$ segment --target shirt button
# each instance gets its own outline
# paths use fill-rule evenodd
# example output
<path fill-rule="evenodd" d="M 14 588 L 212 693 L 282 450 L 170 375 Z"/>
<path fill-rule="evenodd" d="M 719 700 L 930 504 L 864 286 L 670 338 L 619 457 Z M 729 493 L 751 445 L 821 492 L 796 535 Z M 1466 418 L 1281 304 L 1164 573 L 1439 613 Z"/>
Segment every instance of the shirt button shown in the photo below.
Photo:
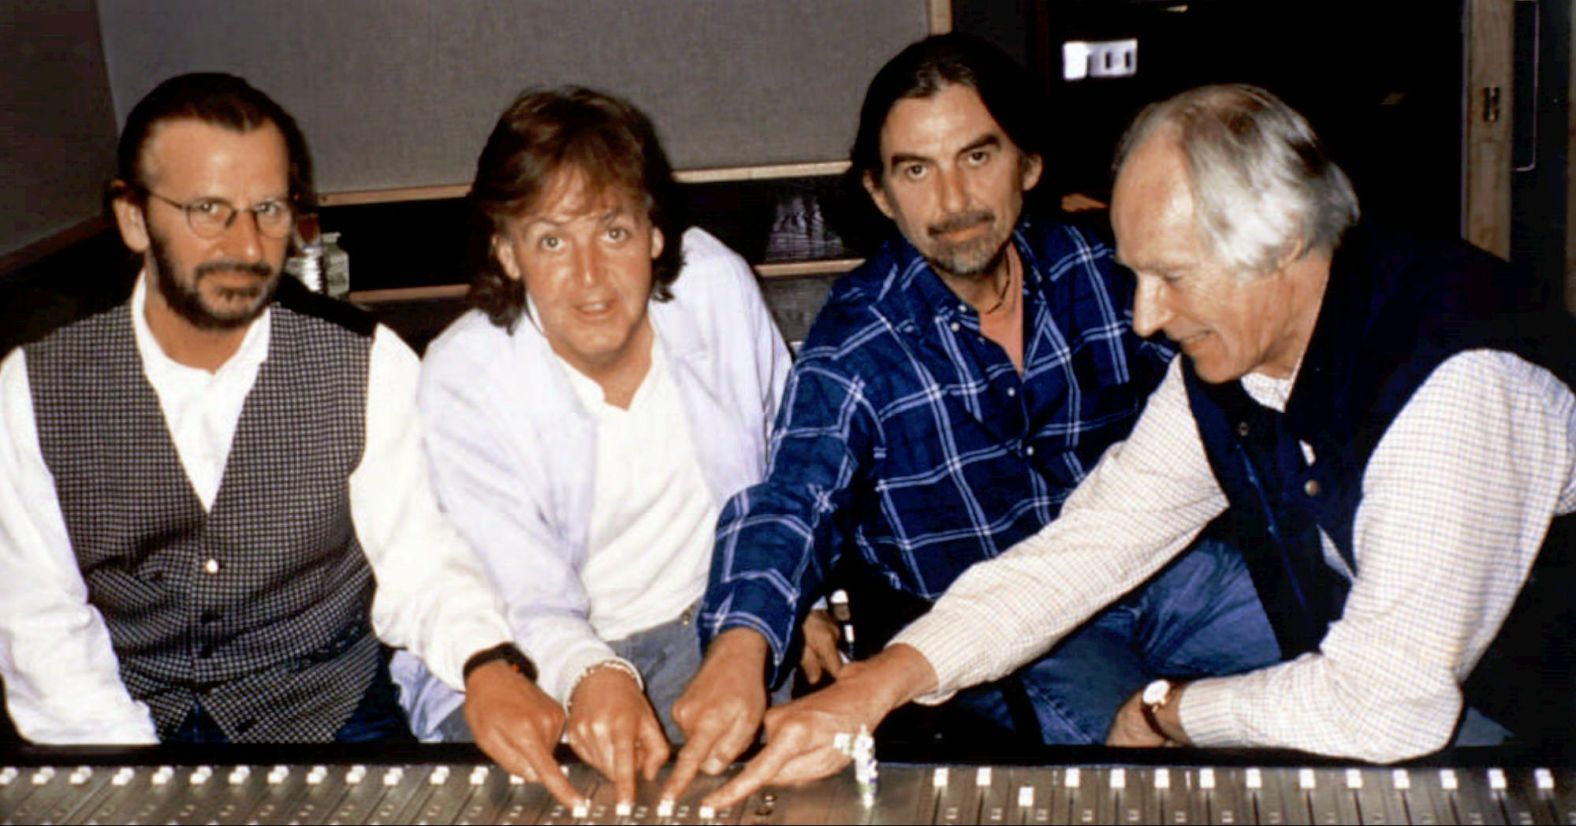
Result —
<path fill-rule="evenodd" d="M 958 306 L 958 310 L 961 312 L 968 312 L 968 305 L 964 303 L 960 303 Z"/>
<path fill-rule="evenodd" d="M 1010 398 L 1015 397 L 1016 393 L 1016 388 L 1010 387 L 1006 389 L 1006 393 Z"/>
<path fill-rule="evenodd" d="M 1240 437 L 1248 437 L 1250 430 L 1249 424 L 1245 421 L 1239 423 L 1237 427 L 1237 432 Z"/>
<path fill-rule="evenodd" d="M 220 569 L 220 566 L 217 560 L 210 558 L 203 563 L 203 570 L 208 574 L 213 575 L 218 573 Z"/>
<path fill-rule="evenodd" d="M 1321 492 L 1322 488 L 1317 480 L 1309 479 L 1304 486 L 1304 492 L 1310 497 L 1317 497 Z"/>
<path fill-rule="evenodd" d="M 1032 445 L 1025 447 L 1025 456 L 1033 456 L 1035 451 Z"/>
<path fill-rule="evenodd" d="M 952 322 L 950 325 L 950 329 L 954 332 L 960 331 L 960 324 L 957 322 Z"/>

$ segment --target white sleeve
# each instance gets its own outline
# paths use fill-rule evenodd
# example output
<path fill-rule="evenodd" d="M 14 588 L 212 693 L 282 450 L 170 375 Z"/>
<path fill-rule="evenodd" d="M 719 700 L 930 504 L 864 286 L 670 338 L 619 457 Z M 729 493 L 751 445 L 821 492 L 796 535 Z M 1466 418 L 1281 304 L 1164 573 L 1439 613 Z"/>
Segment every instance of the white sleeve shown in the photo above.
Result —
<path fill-rule="evenodd" d="M 1576 471 L 1576 399 L 1549 372 L 1503 352 L 1471 351 L 1449 359 L 1420 387 L 1383 436 L 1365 471 L 1353 538 L 1357 575 L 1340 619 L 1332 624 L 1319 652 L 1242 676 L 1198 681 L 1184 691 L 1179 709 L 1185 731 L 1199 744 L 1283 747 L 1381 762 L 1405 759 L 1446 746 L 1462 707 L 1461 685 L 1499 630 L 1535 559 L 1552 515 L 1571 508 L 1560 503 Z"/>
<path fill-rule="evenodd" d="M 91 606 L 55 493 L 53 478 L 45 464 L 39 446 L 23 350 L 18 348 L 0 364 L 0 517 L 0 676 L 4 680 L 7 708 L 21 735 L 35 742 L 61 744 L 99 743 L 142 744 L 157 742 L 156 730 L 147 706 L 132 699 L 119 676 L 118 662 L 103 617 Z"/>
<path fill-rule="evenodd" d="M 543 511 L 549 507 L 546 479 L 550 473 L 590 473 L 587 466 L 549 467 L 547 447 L 527 455 L 519 446 L 514 432 L 533 417 L 522 412 L 513 422 L 496 401 L 499 395 L 515 401 L 530 396 L 489 388 L 487 373 L 475 359 L 489 357 L 490 351 L 471 342 L 450 341 L 451 347 L 441 352 L 428 351 L 418 398 L 424 426 L 424 441 L 441 505 L 474 550 L 505 601 L 507 621 L 517 643 L 539 668 L 538 684 L 551 696 L 565 703 L 575 683 L 589 666 L 617 657 L 591 626 L 589 597 L 566 544 Z"/>
<path fill-rule="evenodd" d="M 372 347 L 367 400 L 365 453 L 350 479 L 351 510 L 357 534 L 377 580 L 371 615 L 378 636 L 391 646 L 406 648 L 420 658 L 433 674 L 453 689 L 463 690 L 463 662 L 473 654 L 511 639 L 498 594 L 484 575 L 479 561 L 438 510 L 421 445 L 416 400 L 419 363 L 414 353 L 387 328 L 378 326 Z"/>
<path fill-rule="evenodd" d="M 921 701 L 938 702 L 957 689 L 996 679 L 1044 653 L 1072 629 L 1147 578 L 1184 549 L 1227 504 L 1209 466 L 1190 409 L 1178 359 L 1174 360 L 1126 441 L 1112 446 L 1068 499 L 1058 519 L 995 559 L 974 565 L 958 578 L 931 610 L 893 639 L 916 648 L 936 671 L 938 690 Z"/>

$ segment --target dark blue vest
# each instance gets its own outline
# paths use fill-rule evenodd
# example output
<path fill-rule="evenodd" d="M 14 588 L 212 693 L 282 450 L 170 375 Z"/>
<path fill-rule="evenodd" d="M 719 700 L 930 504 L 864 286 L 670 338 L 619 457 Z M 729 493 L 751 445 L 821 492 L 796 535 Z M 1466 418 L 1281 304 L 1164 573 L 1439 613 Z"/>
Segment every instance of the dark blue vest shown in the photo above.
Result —
<path fill-rule="evenodd" d="M 1368 459 L 1396 416 L 1439 363 L 1472 348 L 1509 351 L 1548 369 L 1576 389 L 1576 322 L 1563 313 L 1528 309 L 1518 274 L 1502 262 L 1464 244 L 1426 245 L 1406 239 L 1383 238 L 1361 227 L 1352 231 L 1335 257 L 1319 317 L 1284 414 L 1255 403 L 1236 381 L 1213 386 L 1199 379 L 1188 361 L 1183 369 L 1191 406 L 1214 473 L 1231 504 L 1226 517 L 1238 539 L 1285 659 L 1318 649 L 1330 623 L 1341 615 L 1350 583 L 1324 563 L 1318 531 L 1329 536 L 1352 571 L 1360 574 L 1352 550 L 1353 525 Z M 1570 562 L 1576 517 L 1558 517 L 1507 622 L 1466 685 L 1467 701 L 1519 734 L 1555 737 L 1554 731 L 1576 734 L 1576 566 Z M 1309 465 L 1297 442 L 1309 444 L 1317 461 Z"/>

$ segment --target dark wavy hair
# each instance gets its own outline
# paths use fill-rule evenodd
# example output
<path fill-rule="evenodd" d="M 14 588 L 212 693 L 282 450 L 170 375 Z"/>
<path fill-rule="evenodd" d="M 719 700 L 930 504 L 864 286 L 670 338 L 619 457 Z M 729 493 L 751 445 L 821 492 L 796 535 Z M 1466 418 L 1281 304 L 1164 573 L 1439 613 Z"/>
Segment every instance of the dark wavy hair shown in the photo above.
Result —
<path fill-rule="evenodd" d="M 885 64 L 871 81 L 862 104 L 858 131 L 850 153 L 852 183 L 859 184 L 868 176 L 874 183 L 881 184 L 884 172 L 880 149 L 881 132 L 892 108 L 902 99 L 931 97 L 949 84 L 972 88 L 1007 136 L 1026 155 L 1044 155 L 1046 133 L 1040 96 L 1030 76 L 999 48 L 969 35 L 952 33 L 928 37 L 910 45 Z"/>
<path fill-rule="evenodd" d="M 289 158 L 289 193 L 292 203 L 299 208 L 310 208 L 315 202 L 312 165 L 305 139 L 294 119 L 276 102 L 240 77 L 222 73 L 190 73 L 173 77 L 161 83 L 138 102 L 128 115 L 117 149 L 117 177 L 108 188 L 106 201 L 126 199 L 140 205 L 144 201 L 147 184 L 143 158 L 145 148 L 157 126 L 164 121 L 191 119 L 239 132 L 246 132 L 273 123 L 284 137 Z"/>
<path fill-rule="evenodd" d="M 652 266 L 653 298 L 662 302 L 672 297 L 669 287 L 677 278 L 682 265 L 682 222 L 670 164 L 649 119 L 628 102 L 581 86 L 523 92 L 501 115 L 477 161 L 476 175 L 468 197 L 472 214 L 471 257 L 474 273 L 467 299 L 494 323 L 513 331 L 526 307 L 524 283 L 508 277 L 494 255 L 493 237 L 504 230 L 505 221 L 533 211 L 557 174 L 570 169 L 584 176 L 585 185 L 593 192 L 611 190 L 624 193 L 643 205 L 650 223 L 661 232 L 666 242 Z"/>

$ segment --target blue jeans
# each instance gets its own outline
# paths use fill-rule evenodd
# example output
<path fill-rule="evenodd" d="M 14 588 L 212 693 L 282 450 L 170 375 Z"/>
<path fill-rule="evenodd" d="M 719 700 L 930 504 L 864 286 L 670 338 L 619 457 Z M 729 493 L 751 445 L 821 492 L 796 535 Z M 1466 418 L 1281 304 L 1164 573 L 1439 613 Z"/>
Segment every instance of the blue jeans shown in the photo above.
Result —
<path fill-rule="evenodd" d="M 699 640 L 694 621 L 700 608 L 697 602 L 668 622 L 608 643 L 615 654 L 633 664 L 641 674 L 647 695 L 670 743 L 680 744 L 685 741 L 682 732 L 672 720 L 671 709 L 698 670 L 702 659 Z M 439 727 L 444 741 L 473 741 L 474 737 L 465 722 L 462 707 L 452 712 Z M 788 684 L 767 699 L 772 705 L 788 700 Z"/>
<path fill-rule="evenodd" d="M 1161 676 L 1186 679 L 1242 673 L 1280 662 L 1280 649 L 1239 551 L 1226 543 L 1208 538 L 1201 540 L 1146 583 L 1072 632 L 1045 656 L 1005 679 L 1018 681 L 1031 702 L 1044 744 L 1103 744 L 1119 705 L 1150 681 Z M 966 709 L 1009 730 L 1014 729 L 1007 699 L 998 682 L 960 692 L 956 701 Z"/>

